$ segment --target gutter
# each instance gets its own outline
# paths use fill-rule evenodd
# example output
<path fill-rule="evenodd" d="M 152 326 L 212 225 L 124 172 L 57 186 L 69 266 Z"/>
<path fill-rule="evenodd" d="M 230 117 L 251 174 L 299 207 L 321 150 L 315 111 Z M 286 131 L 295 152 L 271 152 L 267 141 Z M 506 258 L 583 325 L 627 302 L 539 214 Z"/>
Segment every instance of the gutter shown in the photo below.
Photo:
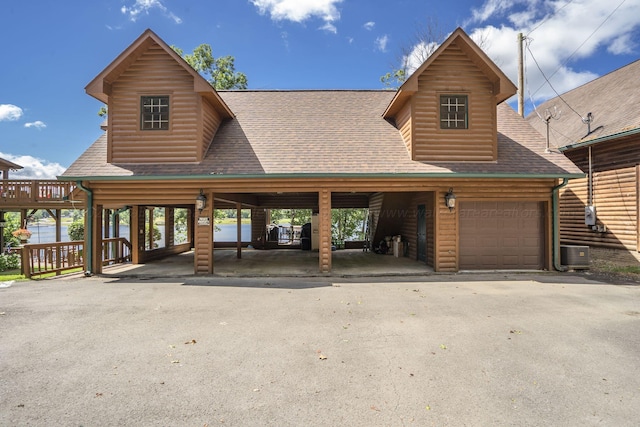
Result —
<path fill-rule="evenodd" d="M 86 229 L 85 232 L 86 239 L 85 256 L 85 264 L 86 268 L 85 272 L 85 276 L 92 276 L 93 254 L 93 193 L 91 189 L 83 186 L 81 181 L 77 180 L 76 184 L 78 188 L 87 193 L 87 204 L 86 208 L 87 222 L 88 234 Z"/>
<path fill-rule="evenodd" d="M 552 188 L 552 249 L 553 267 L 558 271 L 564 272 L 569 269 L 561 265 L 560 260 L 559 222 L 559 189 L 567 185 L 569 180 L 567 178 L 563 178 L 563 182 L 560 184 Z"/>
<path fill-rule="evenodd" d="M 564 152 L 572 149 L 590 146 L 603 142 L 635 135 L 640 133 L 640 128 L 634 128 L 636 129 L 629 130 L 606 136 L 583 142 L 579 142 L 574 144 L 568 145 L 558 148 L 559 152 Z"/>
<path fill-rule="evenodd" d="M 294 179 L 323 178 L 327 179 L 342 178 L 365 179 L 388 178 L 409 179 L 422 178 L 420 179 L 438 178 L 457 179 L 478 178 L 493 179 L 491 178 L 508 179 L 569 179 L 586 177 L 584 173 L 559 173 L 537 174 L 507 173 L 491 173 L 465 172 L 461 173 L 449 172 L 435 172 L 433 173 L 370 173 L 366 174 L 352 173 L 335 173 L 331 174 L 321 173 L 298 173 L 226 174 L 218 173 L 187 175 L 128 175 L 106 176 L 62 176 L 57 179 L 61 181 L 77 181 L 81 180 L 102 181 L 164 181 L 177 180 L 181 181 L 210 180 L 249 179 Z"/>

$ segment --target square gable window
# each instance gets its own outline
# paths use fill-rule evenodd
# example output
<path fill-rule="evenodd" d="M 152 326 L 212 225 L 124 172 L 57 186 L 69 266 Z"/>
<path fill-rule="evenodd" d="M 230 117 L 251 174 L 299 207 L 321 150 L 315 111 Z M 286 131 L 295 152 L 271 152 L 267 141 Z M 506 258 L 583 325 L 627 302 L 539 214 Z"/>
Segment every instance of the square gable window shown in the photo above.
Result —
<path fill-rule="evenodd" d="M 440 129 L 468 129 L 468 99 L 467 95 L 440 95 Z"/>
<path fill-rule="evenodd" d="M 169 96 L 141 96 L 141 130 L 169 130 Z"/>

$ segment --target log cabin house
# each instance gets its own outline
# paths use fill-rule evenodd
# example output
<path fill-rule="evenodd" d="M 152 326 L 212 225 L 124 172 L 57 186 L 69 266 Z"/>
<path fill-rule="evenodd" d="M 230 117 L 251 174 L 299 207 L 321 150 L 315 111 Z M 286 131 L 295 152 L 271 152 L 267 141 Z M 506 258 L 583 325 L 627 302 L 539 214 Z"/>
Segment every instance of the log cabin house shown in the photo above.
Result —
<path fill-rule="evenodd" d="M 570 179 L 584 174 L 560 152 L 545 153 L 545 140 L 504 102 L 517 92 L 514 85 L 461 28 L 456 30 L 398 90 L 364 90 L 216 91 L 151 30 L 147 30 L 86 86 L 86 93 L 107 104 L 109 113 L 104 133 L 58 179 L 77 182 L 75 197 L 83 197 L 92 208 L 87 220 L 87 245 L 98 255 L 103 234 L 102 219 L 105 211 L 131 208 L 132 262 L 144 262 L 150 254 L 145 249 L 144 211 L 148 206 L 164 207 L 167 213 L 178 207 L 190 209 L 192 242 L 163 249 L 161 256 L 193 249 L 195 274 L 215 273 L 213 209 L 251 209 L 252 245 L 260 248 L 270 208 L 309 208 L 314 212 L 313 231 L 320 273 L 332 271 L 331 209 L 340 208 L 369 208 L 373 243 L 388 235 L 401 235 L 407 243 L 408 256 L 440 273 L 474 269 L 550 269 L 556 266 L 556 191 Z M 101 272 L 101 259 L 89 256 L 91 273 Z"/>
<path fill-rule="evenodd" d="M 624 258 L 636 263 L 640 260 L 640 232 L 638 225 L 640 178 L 640 91 L 638 84 L 640 77 L 640 59 L 632 63 L 540 105 L 537 110 L 540 115 L 533 113 L 526 118 L 542 135 L 548 135 L 550 147 L 556 147 L 585 172 L 586 177 L 570 181 L 560 192 L 560 238 L 563 245 L 584 245 L 593 248 L 607 249 L 600 256 Z"/>

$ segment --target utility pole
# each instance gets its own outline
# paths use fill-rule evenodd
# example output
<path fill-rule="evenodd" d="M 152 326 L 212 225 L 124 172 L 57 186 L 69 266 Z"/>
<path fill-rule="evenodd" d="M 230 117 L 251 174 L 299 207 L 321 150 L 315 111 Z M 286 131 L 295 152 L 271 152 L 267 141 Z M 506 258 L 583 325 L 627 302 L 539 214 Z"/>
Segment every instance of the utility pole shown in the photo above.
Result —
<path fill-rule="evenodd" d="M 524 72 L 523 51 L 523 47 L 524 37 L 522 33 L 518 33 L 518 91 L 518 114 L 524 118 Z"/>

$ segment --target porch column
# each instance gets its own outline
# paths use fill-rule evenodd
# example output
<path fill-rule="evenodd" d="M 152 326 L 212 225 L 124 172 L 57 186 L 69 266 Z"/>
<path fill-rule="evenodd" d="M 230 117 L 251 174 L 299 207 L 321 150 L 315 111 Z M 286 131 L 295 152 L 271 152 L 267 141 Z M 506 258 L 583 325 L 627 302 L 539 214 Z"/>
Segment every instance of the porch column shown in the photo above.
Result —
<path fill-rule="evenodd" d="M 242 231 L 241 205 L 240 203 L 236 203 L 236 207 L 237 227 L 237 241 L 236 245 L 237 251 L 237 259 L 241 259 L 242 235 L 241 231 Z"/>
<path fill-rule="evenodd" d="M 165 247 L 173 247 L 175 238 L 174 233 L 175 225 L 174 227 L 175 221 L 175 209 L 171 207 L 165 207 L 165 234 L 164 232 L 165 240 Z"/>
<path fill-rule="evenodd" d="M 111 237 L 110 232 L 111 231 L 110 226 L 111 211 L 110 209 L 106 209 L 102 211 L 103 219 L 103 238 L 107 239 Z"/>
<path fill-rule="evenodd" d="M 62 241 L 61 234 L 61 209 L 46 209 L 46 211 L 55 221 L 55 236 L 56 234 L 55 240 L 56 242 L 60 242 Z"/>
<path fill-rule="evenodd" d="M 103 205 L 96 205 L 94 209 L 94 219 L 92 223 L 94 229 L 90 231 L 94 237 L 92 242 L 93 246 L 92 250 L 93 258 L 92 273 L 97 274 L 102 274 L 102 266 L 104 255 L 102 241 L 103 237 L 102 233 L 103 213 Z"/>
<path fill-rule="evenodd" d="M 148 221 L 148 234 L 147 239 L 148 239 L 147 243 L 150 251 L 154 249 L 154 207 L 148 207 L 148 214 L 149 212 Z"/>
<path fill-rule="evenodd" d="M 194 266 L 195 274 L 213 274 L 214 268 L 213 250 L 214 248 L 214 220 L 213 216 L 214 208 L 214 193 L 205 193 L 206 199 L 205 206 L 202 211 L 194 210 L 195 221 L 194 228 Z M 197 194 L 194 194 L 193 199 L 197 198 Z"/>
<path fill-rule="evenodd" d="M 327 273 L 331 271 L 331 242 L 331 191 L 324 189 L 319 192 L 319 270 L 323 273 Z"/>
<path fill-rule="evenodd" d="M 140 235 L 140 214 L 141 208 L 137 205 L 131 206 L 130 215 L 130 230 L 131 254 L 131 260 L 132 264 L 140 264 L 141 259 L 140 255 L 141 253 L 141 245 L 144 249 L 144 234 L 141 242 Z"/>

